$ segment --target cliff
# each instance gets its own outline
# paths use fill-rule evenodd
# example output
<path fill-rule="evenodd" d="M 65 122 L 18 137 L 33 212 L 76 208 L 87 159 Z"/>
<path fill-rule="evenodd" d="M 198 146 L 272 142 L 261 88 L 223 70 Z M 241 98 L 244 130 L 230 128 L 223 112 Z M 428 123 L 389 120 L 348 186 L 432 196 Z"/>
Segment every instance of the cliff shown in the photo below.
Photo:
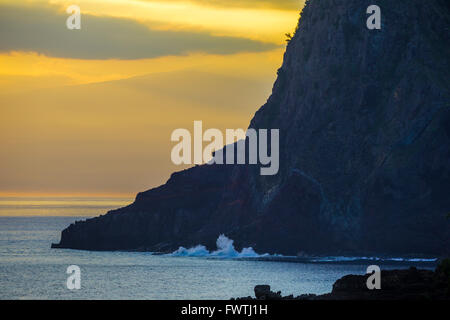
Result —
<path fill-rule="evenodd" d="M 164 186 L 138 194 L 133 205 L 110 212 L 104 216 L 73 224 L 62 232 L 61 242 L 53 247 L 95 250 L 136 250 L 165 251 L 201 244 L 213 249 L 218 235 L 223 233 L 234 240 L 238 248 L 252 246 L 256 251 L 294 255 L 299 253 L 330 254 L 367 254 L 400 255 L 415 254 L 442 255 L 450 252 L 450 220 L 445 217 L 450 211 L 450 92 L 450 61 L 450 6 L 448 2 L 415 0 L 405 1 L 376 0 L 382 11 L 382 30 L 366 29 L 366 8 L 375 1 L 359 0 L 310 0 L 303 10 L 296 34 L 289 43 L 270 98 L 256 113 L 250 124 L 251 128 L 280 128 L 280 172 L 275 176 L 260 176 L 258 166 L 199 166 L 173 175 Z"/>

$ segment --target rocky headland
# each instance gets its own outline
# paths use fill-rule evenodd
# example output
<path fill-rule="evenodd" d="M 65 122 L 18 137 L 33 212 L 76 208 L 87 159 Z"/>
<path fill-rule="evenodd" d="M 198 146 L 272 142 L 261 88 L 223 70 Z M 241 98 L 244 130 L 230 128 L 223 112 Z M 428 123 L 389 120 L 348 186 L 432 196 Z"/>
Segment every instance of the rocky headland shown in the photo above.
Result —
<path fill-rule="evenodd" d="M 222 233 L 234 240 L 237 248 L 253 247 L 256 252 L 290 255 L 306 254 L 353 255 L 419 255 L 444 256 L 450 252 L 450 219 L 446 218 L 450 210 L 450 119 L 450 2 L 443 0 L 376 0 L 382 15 L 381 31 L 366 28 L 367 8 L 373 0 L 309 0 L 304 8 L 295 34 L 289 43 L 270 98 L 256 113 L 250 124 L 251 129 L 280 129 L 280 170 L 276 176 L 261 176 L 259 165 L 203 165 L 173 174 L 165 185 L 138 194 L 133 204 L 98 217 L 74 223 L 62 232 L 61 241 L 52 247 L 88 250 L 143 250 L 155 252 L 171 252 L 180 246 L 189 247 L 202 244 L 209 249 L 214 248 L 217 237 Z M 429 272 L 413 271 L 392 273 L 385 271 L 386 277 L 395 276 L 433 277 Z M 338 287 L 342 284 L 357 283 L 364 278 L 351 277 L 336 284 L 335 296 L 344 295 Z"/>

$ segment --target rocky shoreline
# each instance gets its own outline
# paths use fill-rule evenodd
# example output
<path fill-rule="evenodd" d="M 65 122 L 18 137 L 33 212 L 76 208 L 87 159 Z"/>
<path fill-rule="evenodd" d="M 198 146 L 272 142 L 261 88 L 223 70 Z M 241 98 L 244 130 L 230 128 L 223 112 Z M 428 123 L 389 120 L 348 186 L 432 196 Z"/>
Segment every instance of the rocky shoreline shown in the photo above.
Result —
<path fill-rule="evenodd" d="M 255 297 L 241 297 L 234 300 L 302 300 L 307 301 L 330 300 L 450 300 L 450 259 L 444 259 L 438 266 L 435 271 L 418 269 L 414 267 L 403 270 L 391 270 L 381 271 L 381 290 L 369 290 L 366 285 L 367 280 L 370 275 L 347 275 L 336 281 L 333 286 L 332 292 L 323 295 L 305 294 L 296 297 L 292 295 L 286 296 L 282 296 L 281 291 L 273 292 L 269 285 L 259 285 L 254 288 L 255 293 Z"/>

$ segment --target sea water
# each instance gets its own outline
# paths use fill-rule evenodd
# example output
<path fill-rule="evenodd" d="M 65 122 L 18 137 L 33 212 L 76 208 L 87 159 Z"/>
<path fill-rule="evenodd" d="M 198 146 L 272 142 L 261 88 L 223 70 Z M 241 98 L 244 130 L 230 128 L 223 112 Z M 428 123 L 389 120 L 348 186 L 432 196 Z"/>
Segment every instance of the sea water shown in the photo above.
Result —
<path fill-rule="evenodd" d="M 51 242 L 59 242 L 61 231 L 70 224 L 86 217 L 16 217 L 0 216 L 0 299 L 227 299 L 252 295 L 254 286 L 260 284 L 270 284 L 273 291 L 282 291 L 283 295 L 311 293 L 319 294 L 330 292 L 335 281 L 346 274 L 364 274 L 370 263 L 361 261 L 348 264 L 341 264 L 332 259 L 326 263 L 306 263 L 260 260 L 251 258 L 268 257 L 256 253 L 251 248 L 238 252 L 234 249 L 231 239 L 224 237 L 218 239 L 218 250 L 210 252 L 201 246 L 194 248 L 182 248 L 169 255 L 156 255 L 140 252 L 97 252 L 55 249 L 50 248 Z M 71 265 L 78 265 L 81 271 L 81 288 L 77 290 L 68 290 L 67 285 L 67 268 Z M 381 269 L 404 268 L 408 267 L 407 263 L 400 265 L 383 265 Z"/>

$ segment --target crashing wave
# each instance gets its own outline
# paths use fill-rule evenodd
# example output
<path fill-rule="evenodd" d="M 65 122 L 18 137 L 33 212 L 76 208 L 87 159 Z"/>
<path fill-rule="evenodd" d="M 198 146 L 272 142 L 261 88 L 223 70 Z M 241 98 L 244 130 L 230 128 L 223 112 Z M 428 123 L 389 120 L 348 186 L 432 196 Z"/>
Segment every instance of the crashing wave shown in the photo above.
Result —
<path fill-rule="evenodd" d="M 169 255 L 175 257 L 202 257 L 227 259 L 248 258 L 262 258 L 262 260 L 291 261 L 310 263 L 354 263 L 369 262 L 392 263 L 433 263 L 438 260 L 435 258 L 398 258 L 394 257 L 346 256 L 324 256 L 320 257 L 314 256 L 285 256 L 277 254 L 272 255 L 267 253 L 265 254 L 257 254 L 252 247 L 244 248 L 240 252 L 235 249 L 233 240 L 223 234 L 218 237 L 216 242 L 217 250 L 211 252 L 204 245 L 199 245 L 189 248 L 181 247 Z"/>
<path fill-rule="evenodd" d="M 260 254 L 256 253 L 252 247 L 244 248 L 240 252 L 236 250 L 233 244 L 234 240 L 230 239 L 223 234 L 218 237 L 216 242 L 217 250 L 212 252 L 209 251 L 206 247 L 202 245 L 198 245 L 194 247 L 190 248 L 181 247 L 169 255 L 171 256 L 188 257 L 206 257 L 229 258 L 253 258 L 266 257 L 270 254 Z"/>

